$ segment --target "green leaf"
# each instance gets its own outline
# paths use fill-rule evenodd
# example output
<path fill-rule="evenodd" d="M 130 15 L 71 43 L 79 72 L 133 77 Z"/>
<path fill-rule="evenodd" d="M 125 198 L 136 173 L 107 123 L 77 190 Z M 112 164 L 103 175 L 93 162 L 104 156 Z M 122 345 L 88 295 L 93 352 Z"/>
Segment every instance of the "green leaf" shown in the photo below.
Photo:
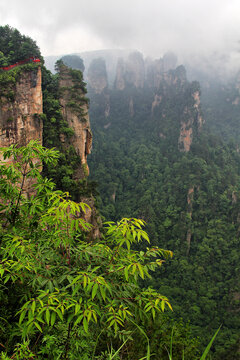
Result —
<path fill-rule="evenodd" d="M 77 303 L 76 302 L 75 309 L 75 315 L 79 313 L 78 312 L 80 311 L 80 305 Z"/>
<path fill-rule="evenodd" d="M 152 316 L 154 320 L 155 318 L 155 310 L 156 309 L 152 308 Z"/>
<path fill-rule="evenodd" d="M 51 314 L 51 326 L 53 326 L 55 322 L 56 318 L 56 312 L 53 311 Z"/>
<path fill-rule="evenodd" d="M 113 317 L 113 319 L 110 323 L 108 327 L 110 327 L 114 325 L 115 323 L 115 319 Z"/>
<path fill-rule="evenodd" d="M 45 316 L 47 324 L 49 325 L 50 321 L 50 314 L 49 309 L 46 309 Z"/>
<path fill-rule="evenodd" d="M 83 321 L 83 326 L 86 333 L 88 333 L 88 322 L 86 318 L 84 318 Z"/>
<path fill-rule="evenodd" d="M 215 333 L 207 346 L 203 354 L 200 359 L 201 360 L 205 360 L 207 355 L 208 355 L 208 351 L 209 352 L 214 340 L 215 340 L 215 339 L 217 335 L 220 330 L 221 326 L 220 326 Z"/>
<path fill-rule="evenodd" d="M 124 272 L 126 280 L 128 281 L 128 267 L 125 267 Z"/>
<path fill-rule="evenodd" d="M 98 283 L 95 283 L 92 290 L 92 300 L 93 300 L 97 292 L 98 288 Z"/>
<path fill-rule="evenodd" d="M 72 293 L 72 296 L 76 296 L 75 295 L 79 290 L 81 288 L 81 284 L 77 284 L 79 285 L 76 285 Z"/>
<path fill-rule="evenodd" d="M 138 264 L 138 266 L 141 278 L 144 279 L 144 274 L 141 264 Z"/>
<path fill-rule="evenodd" d="M 63 320 L 63 315 L 59 308 L 57 308 L 56 311 L 60 319 Z"/>
<path fill-rule="evenodd" d="M 161 309 L 164 313 L 165 307 L 165 301 L 162 300 L 160 305 L 161 307 Z"/>
<path fill-rule="evenodd" d="M 100 292 L 102 297 L 105 302 L 106 299 L 106 293 L 104 288 L 102 287 L 104 286 L 100 286 Z"/>
<path fill-rule="evenodd" d="M 78 316 L 78 317 L 75 322 L 74 325 L 75 326 L 79 323 L 80 323 L 83 318 L 83 315 L 82 315 Z"/>
<path fill-rule="evenodd" d="M 27 311 L 22 311 L 22 312 L 19 319 L 19 324 L 21 324 L 25 316 Z"/>
<path fill-rule="evenodd" d="M 41 327 L 38 323 L 34 321 L 33 323 L 37 329 L 41 332 L 42 332 L 42 328 Z"/>

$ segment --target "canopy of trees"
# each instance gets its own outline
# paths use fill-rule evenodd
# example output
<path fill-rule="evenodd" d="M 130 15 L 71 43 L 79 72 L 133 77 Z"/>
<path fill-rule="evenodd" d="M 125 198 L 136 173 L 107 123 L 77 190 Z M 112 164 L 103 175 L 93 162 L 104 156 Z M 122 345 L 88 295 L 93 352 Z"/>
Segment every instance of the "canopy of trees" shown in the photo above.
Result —
<path fill-rule="evenodd" d="M 239 210 L 240 159 L 237 146 L 233 143 L 229 145 L 207 131 L 197 135 L 196 128 L 193 143 L 189 153 L 178 152 L 178 142 L 182 110 L 185 106 L 192 107 L 192 94 L 200 86 L 196 83 L 187 83 L 182 87 L 173 87 L 162 84 L 158 90 L 161 101 L 152 113 L 151 106 L 154 100 L 154 93 L 150 88 L 138 89 L 126 88 L 122 91 L 109 90 L 110 115 L 106 117 L 104 113 L 105 95 L 89 93 L 91 103 L 90 112 L 94 139 L 92 155 L 89 160 L 91 179 L 98 181 L 100 196 L 99 202 L 101 211 L 106 219 L 116 219 L 127 216 L 141 217 L 147 221 L 147 230 L 156 245 L 162 244 L 174 251 L 174 259 L 163 269 L 158 271 L 150 282 L 156 288 L 169 295 L 174 307 L 173 317 L 189 320 L 196 334 L 205 340 L 220 324 L 224 324 L 215 344 L 215 359 L 237 359 L 236 350 L 239 338 L 238 330 L 240 326 L 239 317 L 236 315 L 239 309 Z M 130 98 L 133 105 L 134 113 L 129 111 Z"/>
<path fill-rule="evenodd" d="M 0 27 L 0 67 L 7 66 L 15 63 L 18 61 L 26 59 L 30 57 L 35 56 L 42 59 L 41 56 L 40 51 L 34 40 L 27 36 L 23 35 L 16 29 L 9 27 L 11 26 L 5 25 Z"/>

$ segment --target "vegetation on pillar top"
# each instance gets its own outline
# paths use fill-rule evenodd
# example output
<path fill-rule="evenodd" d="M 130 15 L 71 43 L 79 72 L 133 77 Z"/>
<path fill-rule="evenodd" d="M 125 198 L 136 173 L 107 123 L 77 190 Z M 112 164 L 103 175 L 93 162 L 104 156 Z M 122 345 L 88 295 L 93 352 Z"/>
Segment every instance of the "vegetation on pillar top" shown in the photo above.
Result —
<path fill-rule="evenodd" d="M 35 57 L 39 58 L 43 63 L 43 59 L 39 49 L 34 40 L 27 36 L 21 34 L 18 30 L 13 28 L 8 25 L 4 26 L 0 26 L 0 67 L 7 66 L 15 63 L 19 61 L 24 60 L 31 57 Z"/>

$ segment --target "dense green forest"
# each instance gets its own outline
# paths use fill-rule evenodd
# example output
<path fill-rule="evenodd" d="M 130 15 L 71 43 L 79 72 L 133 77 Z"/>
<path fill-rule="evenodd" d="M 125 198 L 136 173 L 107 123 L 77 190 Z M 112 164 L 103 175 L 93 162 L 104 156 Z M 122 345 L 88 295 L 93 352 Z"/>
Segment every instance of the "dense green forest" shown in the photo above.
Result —
<path fill-rule="evenodd" d="M 75 58 L 67 57 L 57 64 L 57 73 L 53 75 L 42 65 L 43 107 L 43 147 L 33 141 L 24 148 L 13 147 L 2 149 L 5 159 L 14 158 L 15 163 L 1 163 L 0 188 L 1 207 L 0 216 L 1 233 L 0 264 L 0 350 L 2 359 L 62 359 L 105 360 L 174 359 L 197 360 L 214 333 L 221 326 L 208 359 L 239 359 L 239 241 L 239 167 L 240 157 L 235 143 L 225 144 L 221 138 L 199 129 L 193 94 L 200 90 L 198 82 L 188 83 L 183 66 L 169 72 L 169 78 L 174 79 L 175 83 L 162 82 L 157 90 L 147 84 L 141 90 L 128 85 L 123 91 L 106 89 L 102 94 L 95 94 L 93 89 L 89 91 L 91 120 L 94 142 L 90 163 L 92 182 L 86 178 L 76 181 L 73 173 L 82 163 L 71 144 L 72 130 L 63 118 L 61 111 L 59 83 L 63 61 L 74 68 L 84 69 L 82 61 Z M 0 37 L 2 66 L 33 56 L 42 57 L 33 40 L 7 26 L 0 28 Z M 91 227 L 79 214 L 84 214 L 88 206 L 80 201 L 81 197 L 95 195 L 102 217 L 109 221 L 103 225 L 100 239 L 90 239 Z M 1 95 L 6 97 L 10 85 L 11 95 L 8 101 L 13 101 L 14 88 L 19 71 L 33 71 L 35 65 L 29 64 L 6 73 L 0 70 Z M 184 152 L 179 143 L 180 117 L 188 121 L 194 119 L 192 126 L 193 142 L 189 152 Z M 70 69 L 70 73 L 75 82 L 71 90 L 75 107 L 79 101 L 77 89 L 86 92 L 81 71 Z M 33 178 L 34 195 L 27 199 L 21 192 L 27 177 Z M 162 99 L 152 111 L 152 103 L 156 94 Z M 61 133 L 66 137 L 65 147 L 60 140 Z M 100 196 L 96 194 L 95 181 L 99 184 L 98 189 Z M 106 103 L 110 110 L 106 117 Z M 41 174 L 41 161 L 45 165 Z"/>
<path fill-rule="evenodd" d="M 240 100 L 239 73 L 234 78 L 224 82 L 217 78 L 215 81 L 203 82 L 202 86 L 203 90 L 202 99 L 202 105 L 205 115 L 207 119 L 207 124 L 211 131 L 216 134 L 225 141 L 229 142 L 233 141 L 235 144 L 239 144 L 240 135 L 239 131 L 240 115 Z"/>
<path fill-rule="evenodd" d="M 170 263 L 153 275 L 151 285 L 168 295 L 173 305 L 173 318 L 189 321 L 195 334 L 206 341 L 212 332 L 222 324 L 222 328 L 215 344 L 213 359 L 239 359 L 238 349 L 240 320 L 238 316 L 239 306 L 239 171 L 240 160 L 236 142 L 226 143 L 219 136 L 209 132 L 208 120 L 211 115 L 211 128 L 217 127 L 217 108 L 211 113 L 210 104 L 204 114 L 206 123 L 201 132 L 197 132 L 195 123 L 193 143 L 189 152 L 180 152 L 178 145 L 182 107 L 191 106 L 193 92 L 198 88 L 197 83 L 188 83 L 183 86 L 168 86 L 157 89 L 157 94 L 162 97 L 161 104 L 151 114 L 151 107 L 156 91 L 148 87 L 141 89 L 127 87 L 122 91 L 112 89 L 107 91 L 110 98 L 110 114 L 107 118 L 104 113 L 105 95 L 89 92 L 91 121 L 94 137 L 93 150 L 90 162 L 91 177 L 99 182 L 101 212 L 108 220 L 130 215 L 143 218 L 147 223 L 147 229 L 154 244 L 173 250 L 174 256 Z M 234 134 L 234 126 L 238 123 L 239 113 L 231 111 L 232 122 L 227 124 Z M 131 98 L 134 105 L 134 114 L 129 111 L 129 102 Z M 221 121 L 221 132 L 225 128 Z"/>

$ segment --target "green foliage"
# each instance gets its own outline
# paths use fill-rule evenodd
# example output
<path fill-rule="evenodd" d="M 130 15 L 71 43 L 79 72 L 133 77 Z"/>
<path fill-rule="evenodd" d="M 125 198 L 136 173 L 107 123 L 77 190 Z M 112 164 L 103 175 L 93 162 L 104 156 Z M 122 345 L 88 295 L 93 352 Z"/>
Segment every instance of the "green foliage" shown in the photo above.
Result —
<path fill-rule="evenodd" d="M 3 67 L 14 64 L 19 61 L 28 59 L 30 57 L 35 56 L 39 58 L 43 61 L 39 49 L 34 41 L 30 38 L 20 34 L 18 30 L 7 25 L 5 26 L 0 26 L 0 67 Z M 22 74 L 31 71 L 35 71 L 39 65 L 34 63 L 31 63 L 19 66 L 7 71 L 0 70 L 0 75 L 1 101 L 5 101 L 10 102 L 14 101 L 16 83 L 20 78 Z"/>
<path fill-rule="evenodd" d="M 53 75 L 42 66 L 44 113 L 42 117 L 44 128 L 44 146 L 54 146 L 60 151 L 59 155 L 32 142 L 25 150 L 10 146 L 5 156 L 16 156 L 13 164 L 2 164 L 0 183 L 1 199 L 0 218 L 1 222 L 0 273 L 0 345 L 3 351 L 1 357 L 52 359 L 64 358 L 89 360 L 93 359 L 120 358 L 127 359 L 152 357 L 168 359 L 167 349 L 172 340 L 172 358 L 180 360 L 184 350 L 185 360 L 199 359 L 195 335 L 201 335 L 201 344 L 206 343 L 220 323 L 224 325 L 213 346 L 213 359 L 238 360 L 239 326 L 239 273 L 239 155 L 234 144 L 224 145 L 217 137 L 204 134 L 192 144 L 189 154 L 177 152 L 180 122 L 197 116 L 192 95 L 201 88 L 197 82 L 187 83 L 185 69 L 181 66 L 168 73 L 174 79 L 174 87 L 164 78 L 157 89 L 146 86 L 142 89 L 127 88 L 123 91 L 112 90 L 107 94 L 91 94 L 91 115 L 95 141 L 91 164 L 93 177 L 98 181 L 102 198 L 98 199 L 103 215 L 109 220 L 124 219 L 115 223 L 106 223 L 103 236 L 98 242 L 90 239 L 89 226 L 84 220 L 85 204 L 72 202 L 96 193 L 94 184 L 84 178 L 78 182 L 74 180 L 75 171 L 81 166 L 81 161 L 71 143 L 74 133 L 62 116 L 59 98 L 66 95 L 69 108 L 79 116 L 79 121 L 85 121 L 82 106 L 89 107 L 81 71 L 68 69 L 61 60 L 57 65 L 59 74 Z M 238 138 L 239 103 L 237 104 L 238 91 L 233 86 L 210 88 L 204 99 L 206 120 L 214 131 L 225 138 Z M 41 57 L 36 43 L 9 26 L 0 27 L 0 67 L 34 56 Z M 38 65 L 28 64 L 5 72 L 0 70 L 0 83 L 1 93 L 7 102 L 14 100 L 14 89 L 22 71 L 34 71 Z M 94 76 L 106 76 L 105 62 L 97 59 L 90 70 Z M 174 309 L 171 318 L 165 317 L 162 312 L 168 300 L 158 294 L 158 290 L 169 295 Z M 174 250 L 175 258 L 166 264 L 166 272 L 161 266 L 163 257 L 171 254 L 158 248 L 160 243 Z M 139 239 L 149 239 L 142 228 L 144 223 L 138 217 L 148 222 L 147 229 L 154 247 L 146 250 Z M 74 86 L 59 88 L 59 80 L 66 70 Z M 54 180 L 59 191 L 54 190 L 54 184 L 40 175 L 42 163 L 46 158 L 43 173 Z M 25 197 L 24 187 L 28 188 L 32 178 L 34 191 Z M 191 321 L 192 330 L 180 321 L 180 317 Z M 187 201 L 189 189 L 194 189 L 190 205 Z M 158 106 L 152 107 L 155 95 L 161 99 Z M 143 286 L 153 285 L 155 290 L 139 288 L 138 281 Z M 106 103 L 110 102 L 110 115 L 105 117 Z M 129 100 L 133 102 L 134 114 L 129 113 Z M 198 131 L 196 125 L 193 129 L 194 140 Z"/>
<path fill-rule="evenodd" d="M 86 338 L 93 342 L 97 334 L 103 330 L 107 339 L 124 338 L 124 330 L 132 326 L 132 319 L 154 318 L 163 312 L 166 306 L 172 309 L 168 299 L 151 288 L 141 289 L 137 280 L 151 277 L 150 273 L 162 265 L 162 258 L 172 257 L 172 252 L 154 247 L 140 252 L 132 250 L 132 246 L 144 240 L 149 241 L 147 233 L 143 230 L 144 222 L 135 218 L 123 219 L 117 223 L 107 222 L 102 237 L 97 242 L 90 239 L 88 233 L 92 226 L 83 219 L 87 205 L 83 203 L 76 203 L 69 198 L 69 194 L 54 189 L 54 184 L 40 174 L 42 162 L 51 163 L 56 162 L 59 155 L 56 151 L 41 147 L 37 142 L 31 141 L 26 147 L 20 148 L 13 146 L 2 150 L 4 160 L 12 160 L 1 164 L 1 231 L 0 268 L 1 284 L 0 293 L 5 299 L 5 306 L 1 309 L 0 322 L 4 321 L 5 329 L 1 336 L 7 354 L 24 359 L 33 356 L 41 360 L 47 354 L 48 358 L 69 357 L 76 360 L 86 347 L 79 342 L 79 335 L 84 332 Z M 28 183 L 28 197 L 24 192 Z M 54 342 L 58 342 L 58 347 L 50 345 Z M 4 320 L 5 307 L 8 314 Z M 14 351 L 16 342 L 20 344 Z"/>
<path fill-rule="evenodd" d="M 193 117 L 197 114 L 193 108 L 193 93 L 199 90 L 199 83 L 176 82 L 176 87 L 163 82 L 155 92 L 162 98 L 159 104 L 152 110 L 151 106 L 154 100 L 154 93 L 151 88 L 135 89 L 127 87 L 123 91 L 109 90 L 110 114 L 106 118 L 104 112 L 104 95 L 90 93 L 91 106 L 90 115 L 94 138 L 93 154 L 89 158 L 90 174 L 93 180 L 98 181 L 101 199 L 99 199 L 100 210 L 107 220 L 115 220 L 122 217 L 134 216 L 143 218 L 147 223 L 147 230 L 154 244 L 173 249 L 175 258 L 167 264 L 166 268 L 156 271 L 149 283 L 155 288 L 169 294 L 174 309 L 173 316 L 175 320 L 183 318 L 185 322 L 190 321 L 195 336 L 201 336 L 201 344 L 205 344 L 222 322 L 222 329 L 213 346 L 214 359 L 219 359 L 227 356 L 228 352 L 232 355 L 237 347 L 238 329 L 240 325 L 237 314 L 239 307 L 237 296 L 239 284 L 238 266 L 239 258 L 239 192 L 240 176 L 239 169 L 240 161 L 237 146 L 224 144 L 219 138 L 203 131 L 197 137 L 197 127 L 193 128 L 194 140 L 189 153 L 178 152 L 179 135 L 184 109 L 188 108 Z M 129 111 L 129 102 L 131 98 L 134 105 L 134 116 Z M 189 189 L 193 189 L 191 205 L 187 202 Z M 190 244 L 186 241 L 190 233 Z"/>
<path fill-rule="evenodd" d="M 4 55 L 2 51 L 0 51 L 0 67 L 3 67 L 8 66 L 8 62 L 7 59 Z"/>
<path fill-rule="evenodd" d="M 14 101 L 15 95 L 15 90 L 17 81 L 19 80 L 22 74 L 30 71 L 32 72 L 37 71 L 38 64 L 33 63 L 31 64 L 27 64 L 16 67 L 8 71 L 0 70 L 0 83 L 1 91 L 0 95 L 10 102 Z M 3 99 L 0 100 L 3 101 Z"/>
<path fill-rule="evenodd" d="M 6 66 L 17 63 L 17 61 L 24 60 L 30 57 L 35 56 L 42 59 L 41 56 L 40 51 L 35 41 L 34 42 L 31 38 L 21 34 L 17 29 L 12 28 L 8 25 L 0 27 L 0 47 L 1 51 L 0 56 L 0 66 Z"/>

